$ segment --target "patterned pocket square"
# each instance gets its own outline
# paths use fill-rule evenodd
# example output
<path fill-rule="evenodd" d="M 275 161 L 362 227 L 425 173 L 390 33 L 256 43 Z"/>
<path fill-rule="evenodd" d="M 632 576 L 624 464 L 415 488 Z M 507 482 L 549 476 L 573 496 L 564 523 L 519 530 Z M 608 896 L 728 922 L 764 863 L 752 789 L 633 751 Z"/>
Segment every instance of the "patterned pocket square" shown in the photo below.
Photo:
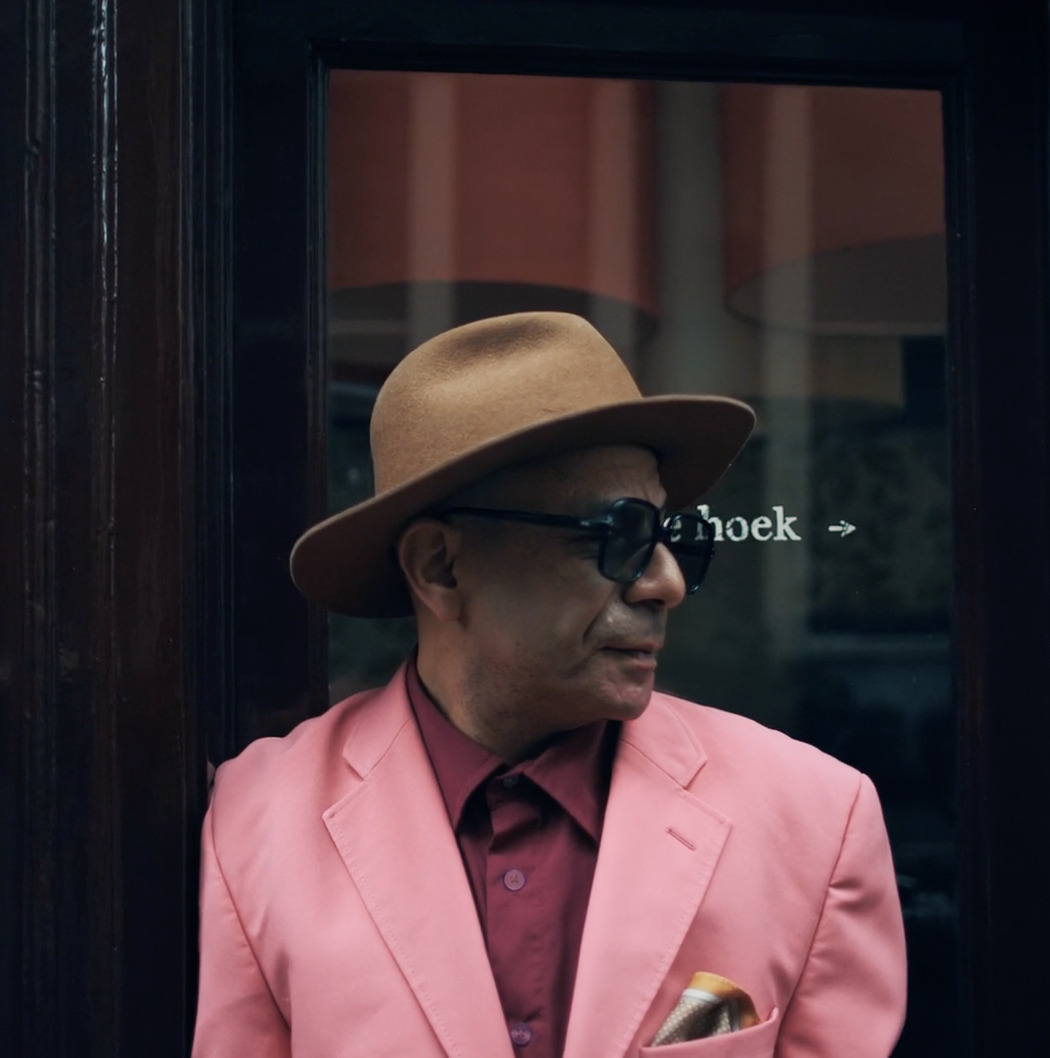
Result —
<path fill-rule="evenodd" d="M 654 1037 L 651 1046 L 679 1043 L 732 1032 L 757 1025 L 759 1021 L 751 997 L 732 981 L 713 973 L 699 972 L 693 975 L 677 1004 Z"/>

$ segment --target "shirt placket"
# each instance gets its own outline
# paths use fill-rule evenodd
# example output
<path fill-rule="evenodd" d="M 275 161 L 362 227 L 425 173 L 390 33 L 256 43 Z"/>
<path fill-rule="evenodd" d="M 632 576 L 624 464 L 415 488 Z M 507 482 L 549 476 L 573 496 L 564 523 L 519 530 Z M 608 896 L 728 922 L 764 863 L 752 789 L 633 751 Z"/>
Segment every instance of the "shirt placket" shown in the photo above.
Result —
<path fill-rule="evenodd" d="M 498 986 L 510 1038 L 516 1052 L 534 1058 L 552 1055 L 548 985 L 543 969 L 549 928 L 545 913 L 541 847 L 543 816 L 539 790 L 512 774 L 490 780 L 486 788 L 492 831 L 486 864 L 487 934 L 490 963 Z"/>

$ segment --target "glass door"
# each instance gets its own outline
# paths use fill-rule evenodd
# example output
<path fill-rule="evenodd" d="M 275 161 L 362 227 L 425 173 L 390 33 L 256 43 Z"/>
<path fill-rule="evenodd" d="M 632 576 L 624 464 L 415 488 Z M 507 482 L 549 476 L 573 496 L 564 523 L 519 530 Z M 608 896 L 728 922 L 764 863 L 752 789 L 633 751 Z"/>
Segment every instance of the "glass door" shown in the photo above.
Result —
<path fill-rule="evenodd" d="M 959 1041 L 957 861 L 951 655 L 952 542 L 945 370 L 946 276 L 941 95 L 937 92 L 846 87 L 336 69 L 329 73 L 327 95 L 327 211 L 328 481 L 330 510 L 339 510 L 372 494 L 367 424 L 377 387 L 404 354 L 435 333 L 472 319 L 527 309 L 560 309 L 586 315 L 618 349 L 645 393 L 712 392 L 745 399 L 759 412 L 757 432 L 725 479 L 701 503 L 717 530 L 717 558 L 702 590 L 675 613 L 659 672 L 661 688 L 698 702 L 744 713 L 821 747 L 870 774 L 880 792 L 893 844 L 912 965 L 910 1017 L 897 1055 L 924 1055 L 936 1044 L 954 1054 Z M 386 679 L 414 642 L 411 621 L 364 621 L 335 616 L 328 625 L 331 700 Z"/>

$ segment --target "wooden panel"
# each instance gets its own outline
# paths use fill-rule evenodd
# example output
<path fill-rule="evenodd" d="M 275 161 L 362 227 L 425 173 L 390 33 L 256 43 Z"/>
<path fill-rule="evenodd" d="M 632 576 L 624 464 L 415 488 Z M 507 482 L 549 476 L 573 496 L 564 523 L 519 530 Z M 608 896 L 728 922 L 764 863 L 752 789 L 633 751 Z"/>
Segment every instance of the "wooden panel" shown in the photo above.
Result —
<path fill-rule="evenodd" d="M 195 951 L 196 846 L 204 783 L 191 699 L 195 657 L 188 634 L 193 606 L 193 383 L 185 259 L 188 164 L 182 112 L 187 84 L 183 38 L 190 7 L 177 2 L 42 0 L 4 7 L 6 91 L 4 113 L 4 283 L 2 488 L 3 492 L 3 802 L 5 867 L 3 995 L 5 1045 L 24 1055 L 180 1055 L 186 1053 Z"/>
<path fill-rule="evenodd" d="M 303 41 L 285 34 L 260 47 L 240 33 L 234 42 L 234 97 L 253 101 L 237 110 L 233 131 L 233 298 L 231 376 L 232 510 L 237 543 L 231 557 L 234 614 L 234 707 L 226 726 L 230 741 L 212 751 L 223 758 L 261 735 L 280 734 L 327 705 L 323 667 L 323 614 L 308 610 L 288 575 L 288 556 L 295 539 L 322 512 L 324 500 L 324 405 L 321 309 L 323 302 L 323 167 L 320 163 L 320 70 Z"/>
<path fill-rule="evenodd" d="M 949 184 L 956 237 L 951 408 L 954 416 L 956 506 L 957 650 L 965 929 L 962 977 L 972 1020 L 970 1045 L 977 1056 L 1050 1052 L 1050 1029 L 1046 1024 L 1000 1017 L 1007 1004 L 1037 1005 L 1050 986 L 1047 962 L 1032 957 L 1033 940 L 1050 932 L 1050 913 L 1045 898 L 1050 872 L 1038 821 L 1046 802 L 1044 748 L 1050 740 L 1050 713 L 1043 704 L 1050 675 L 1050 392 L 1047 199 L 1047 21 L 1034 4 L 1018 3 L 974 16 L 967 28 L 971 58 L 950 125 Z"/>

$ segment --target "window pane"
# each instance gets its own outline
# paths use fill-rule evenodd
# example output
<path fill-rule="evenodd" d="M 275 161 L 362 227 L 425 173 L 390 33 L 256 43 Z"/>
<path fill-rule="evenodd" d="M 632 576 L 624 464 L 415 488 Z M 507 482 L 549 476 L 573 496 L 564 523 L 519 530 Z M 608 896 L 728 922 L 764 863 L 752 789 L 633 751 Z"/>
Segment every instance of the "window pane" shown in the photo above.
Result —
<path fill-rule="evenodd" d="M 329 226 L 330 482 L 333 511 L 372 494 L 366 423 L 377 388 L 400 357 L 431 335 L 471 319 L 525 309 L 562 309 L 586 315 L 620 351 L 645 393 L 710 392 L 742 397 L 759 411 L 759 429 L 726 478 L 702 502 L 718 533 L 717 554 L 701 591 L 675 612 L 659 672 L 663 690 L 741 713 L 814 743 L 872 775 L 883 801 L 896 859 L 912 962 L 910 1018 L 897 1055 L 925 1055 L 935 1044 L 951 1053 L 958 1032 L 956 864 L 949 618 L 951 557 L 945 390 L 945 268 L 940 97 L 937 93 L 872 89 L 385 72 L 334 71 L 329 86 Z M 385 679 L 412 646 L 412 623 L 332 618 L 330 644 L 333 699 Z"/>

